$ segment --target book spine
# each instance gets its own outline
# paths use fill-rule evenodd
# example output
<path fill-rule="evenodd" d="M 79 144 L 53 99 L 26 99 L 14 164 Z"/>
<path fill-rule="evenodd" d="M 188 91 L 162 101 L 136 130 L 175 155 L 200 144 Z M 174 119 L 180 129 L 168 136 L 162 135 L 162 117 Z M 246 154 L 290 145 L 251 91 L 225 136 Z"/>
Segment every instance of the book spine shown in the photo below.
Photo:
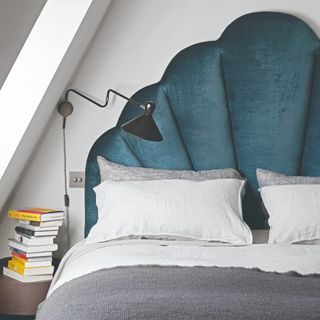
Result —
<path fill-rule="evenodd" d="M 29 225 L 30 223 L 30 221 L 26 220 L 19 220 L 19 223 L 25 225 Z"/>
<path fill-rule="evenodd" d="M 26 213 L 15 211 L 9 211 L 8 213 L 8 217 L 14 219 L 25 220 L 36 221 L 40 221 L 41 217 L 41 215 L 37 214 L 30 213 Z"/>
<path fill-rule="evenodd" d="M 53 244 L 53 241 L 54 237 L 47 237 L 29 238 L 24 236 L 17 233 L 16 232 L 15 239 L 16 241 L 28 246 L 33 246 L 40 245 L 38 246 L 44 245 L 48 245 Z"/>
<path fill-rule="evenodd" d="M 24 268 L 25 270 L 24 266 L 19 263 L 15 262 L 16 261 L 9 260 L 8 263 L 8 267 L 9 269 L 18 273 L 22 275 L 24 275 Z"/>
<path fill-rule="evenodd" d="M 64 211 L 58 210 L 49 209 L 41 208 L 34 208 L 30 209 L 24 209 L 20 211 L 30 211 L 35 212 L 40 214 L 53 213 L 59 213 Z"/>
<path fill-rule="evenodd" d="M 34 221 L 30 221 L 30 225 L 32 226 L 41 227 L 39 228 L 44 227 L 49 227 L 51 226 L 58 227 L 62 226 L 62 222 L 61 219 L 59 220 L 52 221 L 48 221 L 42 222 L 44 221 L 38 222 Z"/>
<path fill-rule="evenodd" d="M 10 246 L 10 251 L 11 249 L 12 253 L 15 253 L 22 257 L 26 257 L 26 252 L 18 249 L 14 247 Z"/>
<path fill-rule="evenodd" d="M 17 226 L 16 228 L 15 226 L 15 231 L 21 234 L 29 236 L 33 236 L 35 232 L 32 230 L 27 229 Z"/>
<path fill-rule="evenodd" d="M 24 237 L 29 239 L 33 237 L 28 235 L 27 235 L 23 233 L 15 231 L 17 232 L 15 233 L 16 235 L 15 237 L 18 242 L 23 242 L 19 240 L 21 240 L 20 238 L 21 238 Z M 21 237 L 19 238 L 17 237 Z"/>
<path fill-rule="evenodd" d="M 12 261 L 22 264 L 24 266 L 27 261 L 22 258 L 16 256 L 12 256 Z"/>
<path fill-rule="evenodd" d="M 12 259 L 15 260 L 14 258 L 15 258 L 22 262 L 22 261 L 27 262 L 28 260 L 28 258 L 24 255 L 23 254 L 19 255 L 19 254 L 13 251 L 12 252 Z"/>

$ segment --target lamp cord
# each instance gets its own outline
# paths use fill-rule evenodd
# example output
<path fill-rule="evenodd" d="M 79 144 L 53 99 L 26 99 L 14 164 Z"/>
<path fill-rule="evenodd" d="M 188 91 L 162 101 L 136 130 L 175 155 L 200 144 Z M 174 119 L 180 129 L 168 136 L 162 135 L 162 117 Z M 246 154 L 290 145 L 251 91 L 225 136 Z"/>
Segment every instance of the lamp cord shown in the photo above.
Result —
<path fill-rule="evenodd" d="M 68 250 L 70 247 L 70 240 L 69 221 L 69 208 L 70 202 L 68 193 L 67 182 L 67 157 L 66 138 L 66 128 L 65 130 L 66 124 L 66 118 L 63 118 L 63 128 L 62 126 L 63 132 L 63 155 L 64 175 L 64 193 L 65 191 L 64 198 L 64 202 L 66 214 L 66 218 L 67 238 L 67 242 Z"/>

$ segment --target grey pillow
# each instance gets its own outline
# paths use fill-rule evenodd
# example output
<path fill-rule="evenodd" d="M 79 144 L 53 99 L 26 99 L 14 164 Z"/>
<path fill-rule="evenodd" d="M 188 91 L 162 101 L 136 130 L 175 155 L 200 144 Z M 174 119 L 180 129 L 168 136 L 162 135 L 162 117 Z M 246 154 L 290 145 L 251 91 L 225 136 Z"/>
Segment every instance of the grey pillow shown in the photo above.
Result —
<path fill-rule="evenodd" d="M 256 171 L 257 180 L 260 188 L 268 186 L 279 185 L 284 185 L 305 184 L 320 184 L 320 177 L 306 176 L 292 176 L 271 171 L 258 168 Z M 265 217 L 265 225 L 268 229 L 269 226 L 268 221 L 269 215 L 262 201 L 262 206 Z"/>
<path fill-rule="evenodd" d="M 231 168 L 225 169 L 216 169 L 200 171 L 186 170 L 178 170 L 158 169 L 138 167 L 129 167 L 118 164 L 111 162 L 98 155 L 97 160 L 99 166 L 101 177 L 101 181 L 110 180 L 150 180 L 173 179 L 180 179 L 200 181 L 218 179 L 238 179 L 245 180 L 240 174 L 237 170 Z"/>
<path fill-rule="evenodd" d="M 282 185 L 303 184 L 320 184 L 320 177 L 304 176 L 292 176 L 275 172 L 258 168 L 256 171 L 257 178 L 258 182 L 260 188 L 267 186 L 278 185 Z"/>

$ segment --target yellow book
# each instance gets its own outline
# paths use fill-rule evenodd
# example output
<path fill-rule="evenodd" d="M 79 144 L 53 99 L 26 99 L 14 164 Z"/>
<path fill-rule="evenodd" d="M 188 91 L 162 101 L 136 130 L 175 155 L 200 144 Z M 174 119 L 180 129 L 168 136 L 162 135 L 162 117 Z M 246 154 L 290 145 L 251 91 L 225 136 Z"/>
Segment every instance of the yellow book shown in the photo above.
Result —
<path fill-rule="evenodd" d="M 39 208 L 29 208 L 31 209 L 10 210 L 8 213 L 8 217 L 10 218 L 22 220 L 37 221 L 37 222 L 55 220 L 63 219 L 63 213 L 64 212 L 55 210 Z"/>
<path fill-rule="evenodd" d="M 8 217 L 10 218 L 23 220 L 36 221 L 41 221 L 40 219 L 40 215 L 38 214 L 29 213 L 16 211 L 9 211 L 8 213 Z"/>
<path fill-rule="evenodd" d="M 16 261 L 10 260 L 8 262 L 8 268 L 13 271 L 19 273 L 17 274 L 26 275 L 40 275 L 44 274 L 49 275 L 53 274 L 54 268 L 53 266 L 33 267 L 28 268 L 24 267 L 24 265 Z"/>
<path fill-rule="evenodd" d="M 23 275 L 25 270 L 25 268 L 23 264 L 16 261 L 10 260 L 8 262 L 8 268 L 11 270 Z"/>

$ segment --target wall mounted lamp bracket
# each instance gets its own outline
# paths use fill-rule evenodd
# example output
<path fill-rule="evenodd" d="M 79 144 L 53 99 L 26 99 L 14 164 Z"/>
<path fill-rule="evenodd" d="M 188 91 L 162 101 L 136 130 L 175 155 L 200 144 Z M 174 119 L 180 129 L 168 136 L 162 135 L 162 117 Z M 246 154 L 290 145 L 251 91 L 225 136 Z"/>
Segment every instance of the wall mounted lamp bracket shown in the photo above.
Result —
<path fill-rule="evenodd" d="M 127 122 L 121 126 L 123 130 L 136 136 L 142 139 L 151 141 L 158 142 L 163 140 L 162 136 L 152 116 L 155 109 L 155 103 L 151 101 L 148 101 L 144 103 L 139 102 L 131 98 L 129 98 L 118 92 L 112 89 L 108 90 L 106 95 L 104 105 L 98 102 L 86 95 L 74 89 L 68 89 L 65 94 L 65 98 L 58 106 L 58 110 L 59 114 L 63 117 L 63 129 L 66 125 L 66 119 L 73 111 L 73 106 L 69 99 L 69 94 L 73 93 L 78 95 L 101 108 L 107 107 L 109 101 L 110 93 L 112 93 L 119 96 L 144 110 L 144 114 L 137 117 Z"/>

